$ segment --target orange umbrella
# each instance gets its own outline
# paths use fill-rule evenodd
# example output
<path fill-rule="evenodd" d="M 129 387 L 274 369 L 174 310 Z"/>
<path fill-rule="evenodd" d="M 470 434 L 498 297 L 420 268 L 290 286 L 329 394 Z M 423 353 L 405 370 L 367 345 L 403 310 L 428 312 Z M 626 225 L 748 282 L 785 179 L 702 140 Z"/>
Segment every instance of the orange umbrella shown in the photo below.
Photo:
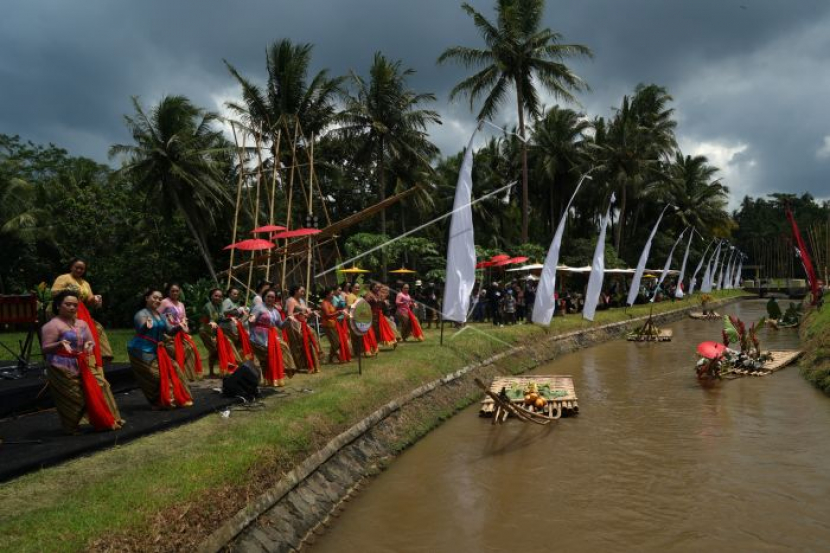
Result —
<path fill-rule="evenodd" d="M 359 274 L 368 273 L 371 271 L 364 269 L 358 268 L 355 266 L 352 267 L 347 269 L 342 269 L 338 270 L 342 273 L 347 274 Z"/>
<path fill-rule="evenodd" d="M 400 269 L 389 271 L 392 274 L 412 274 L 416 273 L 416 271 L 402 267 Z"/>

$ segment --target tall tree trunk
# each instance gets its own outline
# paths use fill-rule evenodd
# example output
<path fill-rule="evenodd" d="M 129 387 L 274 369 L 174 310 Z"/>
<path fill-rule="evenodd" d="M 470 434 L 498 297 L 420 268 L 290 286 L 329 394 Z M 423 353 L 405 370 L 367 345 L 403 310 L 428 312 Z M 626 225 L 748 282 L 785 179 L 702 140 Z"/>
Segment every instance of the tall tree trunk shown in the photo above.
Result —
<path fill-rule="evenodd" d="M 177 210 L 181 213 L 185 222 L 195 241 L 206 264 L 211 277 L 215 284 L 218 284 L 218 279 L 213 264 L 212 260 L 207 249 L 206 241 L 203 235 L 198 230 L 193 223 L 187 212 L 185 211 L 180 198 L 176 194 L 172 194 Z"/>
<path fill-rule="evenodd" d="M 522 243 L 528 243 L 528 221 L 529 215 L 528 211 L 529 207 L 528 176 L 527 150 L 525 138 L 525 128 L 523 108 L 523 92 L 520 81 L 516 81 L 519 127 L 519 132 L 522 144 L 522 209 L 521 229 Z"/>
<path fill-rule="evenodd" d="M 380 142 L 378 163 L 379 181 L 379 193 L 380 201 L 383 202 L 386 198 L 386 181 L 385 174 L 384 151 L 384 142 L 381 137 Z M 380 256 L 382 268 L 382 280 L 385 284 L 388 279 L 387 268 L 386 251 L 382 248 L 380 251 Z M 381 216 L 381 233 L 386 236 L 387 227 L 386 214 L 385 209 L 382 209 L 380 214 Z"/>
<path fill-rule="evenodd" d="M 623 181 L 621 188 L 621 197 L 620 202 L 619 215 L 615 229 L 615 247 L 618 256 L 622 257 L 621 246 L 622 231 L 624 226 L 624 222 L 627 199 L 627 188 Z"/>

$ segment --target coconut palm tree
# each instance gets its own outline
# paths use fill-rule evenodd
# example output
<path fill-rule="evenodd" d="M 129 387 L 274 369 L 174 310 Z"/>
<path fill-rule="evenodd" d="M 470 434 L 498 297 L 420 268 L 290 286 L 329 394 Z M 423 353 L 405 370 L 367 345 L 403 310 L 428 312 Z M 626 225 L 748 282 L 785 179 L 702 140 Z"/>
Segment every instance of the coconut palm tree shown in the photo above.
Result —
<path fill-rule="evenodd" d="M 584 164 L 586 156 L 584 134 L 591 127 L 590 122 L 584 119 L 582 115 L 570 109 L 555 106 L 546 111 L 535 127 L 531 137 L 535 181 L 539 183 L 539 199 L 546 204 L 548 214 L 547 223 L 549 234 L 553 233 L 557 217 L 563 208 L 561 188 L 563 184 L 578 177 L 579 170 Z M 556 205 L 555 200 L 558 196 L 560 205 Z"/>
<path fill-rule="evenodd" d="M 630 204 L 635 203 L 646 190 L 665 180 L 663 170 L 676 145 L 674 130 L 676 123 L 673 119 L 673 109 L 666 106 L 672 99 L 664 87 L 640 84 L 632 97 L 624 96 L 621 106 L 616 112 L 612 120 L 597 133 L 592 145 L 593 160 L 618 193 L 619 213 L 615 231 L 615 249 L 622 256 L 623 236 L 630 210 Z"/>
<path fill-rule="evenodd" d="M 126 156 L 121 169 L 132 181 L 135 191 L 144 195 L 145 202 L 169 216 L 181 214 L 203 257 L 212 278 L 217 281 L 211 256 L 208 249 L 206 231 L 214 226 L 214 213 L 230 205 L 230 196 L 225 178 L 227 145 L 220 131 L 213 127 L 219 116 L 196 107 L 185 96 L 165 96 L 148 115 L 134 96 L 133 103 L 136 113 L 124 118 L 135 143 L 130 145 L 116 144 L 109 149 L 109 157 Z"/>
<path fill-rule="evenodd" d="M 525 113 L 535 118 L 541 114 L 541 105 L 536 83 L 541 83 L 542 87 L 558 99 L 575 103 L 572 91 L 587 90 L 587 84 L 564 64 L 567 58 L 593 55 L 588 47 L 576 44 L 561 44 L 562 35 L 546 28 L 540 29 L 545 0 L 496 0 L 497 21 L 493 23 L 467 3 L 462 4 L 462 9 L 470 16 L 485 42 L 485 48 L 455 46 L 443 51 L 437 62 L 457 61 L 467 68 L 479 70 L 459 83 L 451 90 L 450 99 L 464 93 L 469 97 L 471 110 L 478 97 L 486 95 L 478 115 L 479 119 L 490 118 L 507 98 L 508 91 L 512 87 L 516 93 L 519 132 L 524 142 L 526 137 Z M 529 205 L 527 151 L 526 144 L 522 149 L 522 241 L 527 243 Z"/>
<path fill-rule="evenodd" d="M 337 112 L 336 101 L 346 77 L 330 77 L 327 68 L 317 72 L 309 82 L 308 77 L 313 48 L 312 44 L 294 44 L 287 38 L 270 45 L 266 52 L 267 83 L 264 90 L 240 74 L 233 65 L 225 61 L 228 70 L 242 88 L 243 103 L 228 102 L 228 107 L 239 115 L 251 130 L 264 130 L 264 140 L 275 144 L 274 136 L 284 126 L 293 132 L 294 124 L 298 123 L 304 135 L 308 137 L 319 135 L 327 129 Z"/>
<path fill-rule="evenodd" d="M 693 226 L 699 230 L 720 235 L 728 234 L 733 224 L 727 211 L 728 188 L 721 183 L 719 179 L 712 179 L 719 169 L 708 164 L 708 159 L 704 156 L 684 156 L 682 152 L 676 151 L 674 161 L 668 168 L 667 181 L 658 193 L 661 200 L 679 207 L 677 214 L 684 227 Z"/>
<path fill-rule="evenodd" d="M 370 68 L 368 81 L 353 72 L 350 79 L 356 91 L 345 98 L 345 108 L 337 120 L 341 125 L 337 132 L 343 137 L 354 142 L 357 146 L 355 161 L 369 164 L 373 168 L 377 183 L 379 200 L 385 200 L 388 192 L 387 172 L 396 162 L 405 161 L 415 175 L 424 170 L 431 171 L 430 161 L 438 152 L 437 147 L 428 140 L 426 129 L 429 124 L 441 124 L 440 117 L 436 111 L 420 108 L 423 104 L 434 101 L 436 96 L 431 93 L 417 93 L 407 87 L 407 80 L 415 71 L 411 69 L 404 69 L 400 61 L 391 61 L 377 51 Z M 381 213 L 381 234 L 386 234 L 386 214 L 384 209 Z"/>

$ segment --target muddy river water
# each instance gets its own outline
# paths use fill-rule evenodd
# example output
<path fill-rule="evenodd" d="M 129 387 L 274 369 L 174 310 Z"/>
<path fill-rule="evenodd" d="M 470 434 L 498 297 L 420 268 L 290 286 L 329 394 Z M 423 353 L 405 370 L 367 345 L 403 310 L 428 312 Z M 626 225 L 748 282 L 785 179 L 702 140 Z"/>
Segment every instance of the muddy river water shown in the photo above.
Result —
<path fill-rule="evenodd" d="M 637 344 L 618 340 L 570 354 L 538 368 L 536 374 L 572 374 L 579 399 L 581 414 L 541 427 L 512 420 L 497 426 L 477 416 L 478 403 L 452 418 L 402 455 L 355 498 L 311 550 L 318 552 L 570 551 L 830 551 L 830 400 L 803 380 L 794 366 L 766 377 L 723 382 L 707 390 L 698 385 L 693 373 L 694 347 L 701 341 L 719 338 L 721 323 L 686 320 L 672 324 L 675 340 L 661 344 Z M 764 349 L 793 349 L 799 346 L 795 330 L 765 331 L 760 335 Z M 764 313 L 763 301 L 745 301 L 722 310 L 753 322 Z"/>

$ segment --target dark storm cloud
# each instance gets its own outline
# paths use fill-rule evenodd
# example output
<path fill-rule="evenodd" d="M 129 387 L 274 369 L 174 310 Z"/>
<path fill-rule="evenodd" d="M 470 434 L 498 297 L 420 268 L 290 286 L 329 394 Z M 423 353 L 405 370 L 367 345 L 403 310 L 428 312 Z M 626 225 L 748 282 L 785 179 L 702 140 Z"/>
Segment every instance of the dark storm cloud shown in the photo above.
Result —
<path fill-rule="evenodd" d="M 314 44 L 314 71 L 328 67 L 333 74 L 364 73 L 376 50 L 418 71 L 411 81 L 413 89 L 436 92 L 445 124 L 433 131 L 433 140 L 448 154 L 459 150 L 475 126 L 467 102 L 448 103 L 448 91 L 468 72 L 458 66 L 435 66 L 436 57 L 449 45 L 481 45 L 471 21 L 455 0 L 339 0 L 120 2 L 99 0 L 38 2 L 14 0 L 5 3 L 0 21 L 0 132 L 19 135 L 37 142 L 51 142 L 102 161 L 110 144 L 129 140 L 123 125 L 123 114 L 132 112 L 129 97 L 136 94 L 147 107 L 166 94 L 185 94 L 199 104 L 214 109 L 237 91 L 222 62 L 224 57 L 246 75 L 260 82 L 264 79 L 264 49 L 280 37 Z M 830 197 L 830 154 L 821 154 L 830 133 L 830 110 L 825 99 L 830 88 L 827 66 L 830 3 L 820 0 L 777 1 L 581 0 L 549 0 L 544 24 L 563 34 L 565 42 L 588 44 L 596 53 L 593 61 L 576 61 L 571 64 L 593 89 L 579 98 L 588 115 L 608 115 L 639 82 L 665 85 L 675 98 L 681 143 L 686 153 L 705 153 L 720 167 L 735 196 L 785 190 Z M 515 123 L 512 104 L 506 104 L 496 122 Z M 492 0 L 470 2 L 490 16 Z"/>

